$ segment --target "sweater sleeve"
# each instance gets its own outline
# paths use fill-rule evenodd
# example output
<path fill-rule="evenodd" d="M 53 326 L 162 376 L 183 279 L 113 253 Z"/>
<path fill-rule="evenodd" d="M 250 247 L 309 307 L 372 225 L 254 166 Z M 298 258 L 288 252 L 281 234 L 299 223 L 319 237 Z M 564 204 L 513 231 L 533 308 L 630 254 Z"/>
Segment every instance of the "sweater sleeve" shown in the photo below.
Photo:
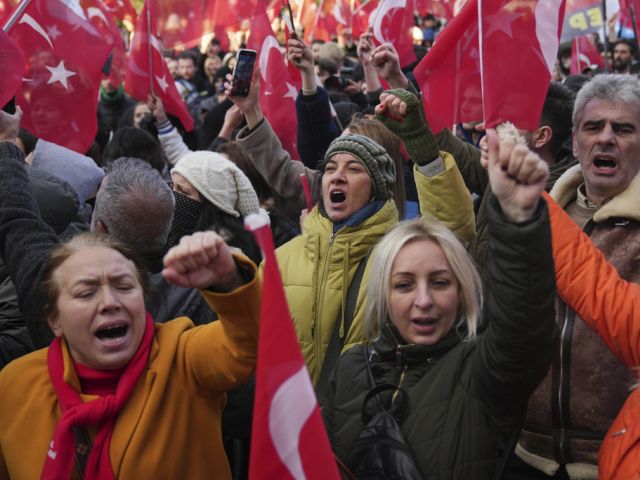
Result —
<path fill-rule="evenodd" d="M 442 222 L 465 242 L 471 241 L 475 234 L 475 215 L 470 194 L 464 183 L 454 160 L 450 154 L 441 151 L 440 153 L 444 161 L 445 171 L 434 176 L 429 176 L 422 174 L 417 165 L 414 165 L 414 176 L 418 192 L 420 207 L 420 211 L 423 216 L 427 214 L 431 215 Z"/>
<path fill-rule="evenodd" d="M 169 120 L 168 120 L 157 126 L 158 130 L 158 137 L 165 153 L 170 164 L 169 166 L 172 167 L 185 155 L 191 151 L 184 142 L 176 128 L 172 126 Z"/>
<path fill-rule="evenodd" d="M 290 156 L 282 147 L 281 143 L 269 124 L 268 120 L 264 119 L 256 128 L 250 130 L 246 127 L 240 131 L 236 140 L 245 148 L 250 155 L 254 165 L 260 173 L 276 192 L 286 198 L 297 198 L 304 203 L 304 194 L 300 177 L 301 174 L 306 174 L 313 193 L 319 179 L 319 172 L 305 167 L 302 162 L 293 160 Z"/>
<path fill-rule="evenodd" d="M 592 328 L 597 332 L 620 361 L 629 367 L 636 367 L 640 365 L 640 285 L 622 280 L 615 267 L 608 262 L 601 251 L 595 247 L 589 238 L 555 201 L 549 195 L 545 194 L 548 203 L 551 219 L 553 254 L 555 263 L 557 290 L 562 299 Z"/>
<path fill-rule="evenodd" d="M 40 278 L 44 263 L 50 252 L 58 244 L 58 239 L 54 232 L 41 218 L 30 188 L 22 151 L 11 142 L 1 142 L 0 150 L 0 251 L 8 266 L 11 278 L 15 286 L 19 305 L 24 317 L 35 348 L 41 348 L 49 345 L 53 336 L 43 316 L 44 297 L 40 291 Z"/>
<path fill-rule="evenodd" d="M 257 275 L 255 265 L 244 257 L 237 256 L 235 260 L 252 269 L 252 281 L 228 293 L 218 293 L 202 290 L 201 293 L 209 305 L 218 315 L 219 320 L 209 324 L 187 330 L 180 339 L 178 358 L 184 359 L 183 366 L 190 374 L 186 378 L 192 378 L 199 389 L 210 394 L 224 392 L 246 381 L 254 371 L 256 365 L 262 283 L 262 279 Z"/>
<path fill-rule="evenodd" d="M 558 334 L 555 318 L 554 302 L 555 294 L 554 270 L 551 248 L 549 219 L 545 202 L 540 201 L 534 217 L 527 222 L 516 224 L 505 221 L 496 198 L 492 198 L 489 207 L 489 224 L 491 263 L 489 267 L 490 281 L 484 312 L 488 327 L 480 337 L 473 367 L 474 378 L 479 391 L 479 398 L 483 399 L 489 410 L 493 415 L 513 414 L 515 409 L 519 410 L 546 373 L 557 348 Z"/>
<path fill-rule="evenodd" d="M 467 188 L 473 193 L 482 196 L 489 185 L 488 173 L 482 166 L 480 162 L 481 154 L 480 150 L 474 146 L 460 139 L 447 129 L 445 129 L 435 135 L 435 137 L 440 149 L 450 153 L 454 157 Z"/>
<path fill-rule="evenodd" d="M 331 141 L 341 134 L 332 117 L 328 93 L 324 88 L 319 86 L 315 94 L 306 96 L 301 94 L 297 95 L 296 105 L 298 125 L 297 130 L 297 146 L 303 163 L 306 167 L 314 169 L 318 167 Z"/>

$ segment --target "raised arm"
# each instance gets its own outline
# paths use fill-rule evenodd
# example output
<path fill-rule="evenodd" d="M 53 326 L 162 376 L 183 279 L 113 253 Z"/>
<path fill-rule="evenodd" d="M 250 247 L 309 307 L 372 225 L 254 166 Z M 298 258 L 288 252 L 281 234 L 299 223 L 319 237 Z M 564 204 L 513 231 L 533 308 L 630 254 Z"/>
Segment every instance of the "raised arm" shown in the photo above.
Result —
<path fill-rule="evenodd" d="M 40 291 L 40 275 L 44 262 L 52 248 L 59 242 L 54 232 L 42 219 L 32 194 L 22 151 L 14 144 L 23 112 L 19 110 L 13 115 L 0 111 L 0 253 L 8 266 L 11 278 L 15 286 L 19 305 L 24 317 L 35 348 L 41 348 L 50 344 L 53 336 L 43 316 L 44 298 Z"/>
<path fill-rule="evenodd" d="M 423 114 L 421 103 L 415 95 L 407 90 L 395 89 L 383 93 L 380 98 L 381 102 L 376 108 L 377 118 L 402 140 L 406 150 L 415 164 L 414 175 L 418 189 L 421 213 L 432 215 L 441 221 L 462 239 L 469 242 L 475 234 L 475 216 L 470 194 L 463 181 L 452 156 L 446 152 L 439 150 L 433 134 Z"/>
<path fill-rule="evenodd" d="M 478 343 L 478 361 L 474 365 L 474 378 L 480 395 L 493 415 L 515 413 L 512 409 L 520 409 L 545 374 L 556 350 L 558 334 L 554 318 L 554 301 L 555 287 L 549 221 L 545 202 L 540 199 L 548 173 L 548 166 L 539 156 L 521 145 L 516 146 L 510 141 L 498 142 L 495 132 L 491 131 L 488 169 L 492 188 L 495 195 L 490 204 L 489 222 L 491 260 L 490 269 L 491 280 L 483 314 L 488 326 Z"/>
<path fill-rule="evenodd" d="M 205 392 L 218 392 L 225 391 L 247 380 L 254 371 L 257 353 L 257 348 L 261 284 L 256 275 L 256 267 L 243 256 L 233 257 L 223 239 L 214 232 L 209 231 L 183 237 L 178 245 L 170 250 L 165 257 L 163 274 L 168 281 L 187 288 L 198 288 L 211 307 L 217 312 L 219 320 L 210 324 L 188 330 L 182 335 L 177 358 L 195 387 Z"/>
<path fill-rule="evenodd" d="M 230 95 L 232 84 L 232 77 L 227 75 L 226 91 L 230 99 L 243 113 L 248 124 L 240 131 L 236 139 L 247 151 L 250 155 L 255 167 L 273 188 L 278 193 L 286 198 L 294 197 L 304 203 L 304 194 L 300 178 L 300 174 L 306 174 L 313 191 L 313 189 L 319 178 L 318 171 L 306 168 L 301 162 L 292 160 L 288 152 L 284 150 L 277 136 L 263 115 L 259 103 L 260 79 L 259 67 L 255 67 L 253 74 L 252 81 L 248 97 L 238 97 Z"/>
<path fill-rule="evenodd" d="M 155 119 L 158 131 L 158 138 L 170 164 L 169 167 L 173 166 L 185 155 L 191 151 L 184 142 L 180 134 L 174 126 L 172 125 L 165 112 L 162 100 L 158 97 L 154 95 L 150 95 L 148 99 L 147 104 Z"/>
<path fill-rule="evenodd" d="M 287 55 L 290 62 L 300 71 L 302 80 L 302 89 L 296 98 L 297 124 L 297 145 L 303 164 L 309 168 L 316 169 L 333 139 L 340 135 L 340 130 L 333 118 L 328 94 L 325 89 L 317 85 L 312 50 L 299 39 L 290 39 L 288 43 Z"/>
<path fill-rule="evenodd" d="M 627 366 L 636 367 L 640 365 L 640 285 L 622 280 L 615 267 L 608 262 L 601 251 L 595 247 L 589 238 L 567 214 L 549 195 L 545 193 L 551 220 L 553 253 L 556 272 L 557 291 L 564 301 L 592 328 L 598 332 L 612 352 Z"/>

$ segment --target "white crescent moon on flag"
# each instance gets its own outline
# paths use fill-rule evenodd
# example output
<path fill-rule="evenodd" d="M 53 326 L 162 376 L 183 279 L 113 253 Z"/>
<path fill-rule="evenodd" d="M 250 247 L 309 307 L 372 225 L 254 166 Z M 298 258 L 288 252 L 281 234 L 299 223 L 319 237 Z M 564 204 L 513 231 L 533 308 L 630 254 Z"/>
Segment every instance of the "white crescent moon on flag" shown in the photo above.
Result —
<path fill-rule="evenodd" d="M 134 59 L 132 55 L 129 58 L 128 67 L 131 71 L 137 75 L 145 77 L 149 77 L 149 72 L 142 69 L 136 64 Z"/>
<path fill-rule="evenodd" d="M 269 411 L 269 417 L 268 422 L 270 435 L 274 446 L 281 460 L 287 468 L 292 477 L 296 480 L 305 480 L 306 476 L 303 467 L 299 448 L 300 434 L 304 426 L 312 414 L 317 403 L 316 399 L 306 367 L 302 366 L 300 370 L 282 383 L 273 396 Z"/>
<path fill-rule="evenodd" d="M 103 11 L 98 8 L 94 7 L 91 7 L 87 8 L 87 13 L 89 18 L 101 18 L 104 22 L 104 23 L 108 25 L 109 23 Z"/>
<path fill-rule="evenodd" d="M 380 4 L 370 15 L 369 22 L 372 27 L 375 38 L 381 43 L 388 41 L 382 34 L 382 22 L 391 10 L 398 8 L 406 8 L 406 0 L 381 0 Z M 371 24 L 375 18 L 375 22 L 372 26 Z"/>
<path fill-rule="evenodd" d="M 342 25 L 347 25 L 347 23 L 342 14 L 339 3 L 337 1 L 334 5 L 333 10 L 333 14 L 338 23 Z"/>
<path fill-rule="evenodd" d="M 24 23 L 28 25 L 45 39 L 50 46 L 53 51 L 53 46 L 50 38 L 43 28 L 42 28 L 34 18 L 29 15 L 25 13 L 22 17 L 19 23 L 20 24 Z"/>
<path fill-rule="evenodd" d="M 270 49 L 275 48 L 280 53 L 280 47 L 276 39 L 273 35 L 265 37 L 260 50 L 259 66 L 260 66 L 262 80 L 265 81 L 267 80 L 267 68 Z"/>
<path fill-rule="evenodd" d="M 536 4 L 535 11 L 536 33 L 539 43 L 542 55 L 550 73 L 553 69 L 558 49 L 559 44 L 558 35 L 559 6 L 563 3 L 556 0 L 539 0 Z"/>

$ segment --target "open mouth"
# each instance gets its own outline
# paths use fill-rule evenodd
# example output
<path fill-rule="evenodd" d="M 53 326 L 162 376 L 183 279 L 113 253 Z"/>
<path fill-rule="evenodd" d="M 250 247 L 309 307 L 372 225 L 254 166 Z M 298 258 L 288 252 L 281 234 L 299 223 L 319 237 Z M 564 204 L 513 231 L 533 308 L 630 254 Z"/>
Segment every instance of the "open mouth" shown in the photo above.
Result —
<path fill-rule="evenodd" d="M 604 169 L 611 169 L 616 167 L 616 163 L 614 160 L 606 158 L 597 158 L 594 160 L 594 164 L 597 168 Z"/>
<path fill-rule="evenodd" d="M 345 193 L 339 190 L 332 190 L 329 195 L 331 203 L 337 204 L 341 204 L 342 203 L 346 200 L 346 196 Z"/>
<path fill-rule="evenodd" d="M 112 343 L 117 342 L 126 336 L 129 328 L 126 324 L 119 325 L 114 325 L 105 327 L 97 330 L 95 335 L 98 339 L 106 343 Z"/>

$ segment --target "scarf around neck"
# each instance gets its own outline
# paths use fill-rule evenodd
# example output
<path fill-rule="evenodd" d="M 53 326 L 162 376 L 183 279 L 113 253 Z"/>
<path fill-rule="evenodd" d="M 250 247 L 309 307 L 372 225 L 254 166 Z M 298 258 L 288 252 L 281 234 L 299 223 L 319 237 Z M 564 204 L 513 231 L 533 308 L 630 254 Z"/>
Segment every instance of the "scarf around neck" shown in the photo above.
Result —
<path fill-rule="evenodd" d="M 125 368 L 116 387 L 115 393 L 98 397 L 94 400 L 84 403 L 79 393 L 71 386 L 64 381 L 64 368 L 62 338 L 55 338 L 48 350 L 47 361 L 50 378 L 56 392 L 62 415 L 57 424 L 47 455 L 41 477 L 42 480 L 66 479 L 70 478 L 75 455 L 76 443 L 73 427 L 97 426 L 97 431 L 84 473 L 85 479 L 113 479 L 114 475 L 110 465 L 109 450 L 110 442 L 116 418 L 121 409 L 127 401 L 147 366 L 150 349 L 154 333 L 154 324 L 151 315 L 147 313 L 144 336 L 136 352 Z"/>

